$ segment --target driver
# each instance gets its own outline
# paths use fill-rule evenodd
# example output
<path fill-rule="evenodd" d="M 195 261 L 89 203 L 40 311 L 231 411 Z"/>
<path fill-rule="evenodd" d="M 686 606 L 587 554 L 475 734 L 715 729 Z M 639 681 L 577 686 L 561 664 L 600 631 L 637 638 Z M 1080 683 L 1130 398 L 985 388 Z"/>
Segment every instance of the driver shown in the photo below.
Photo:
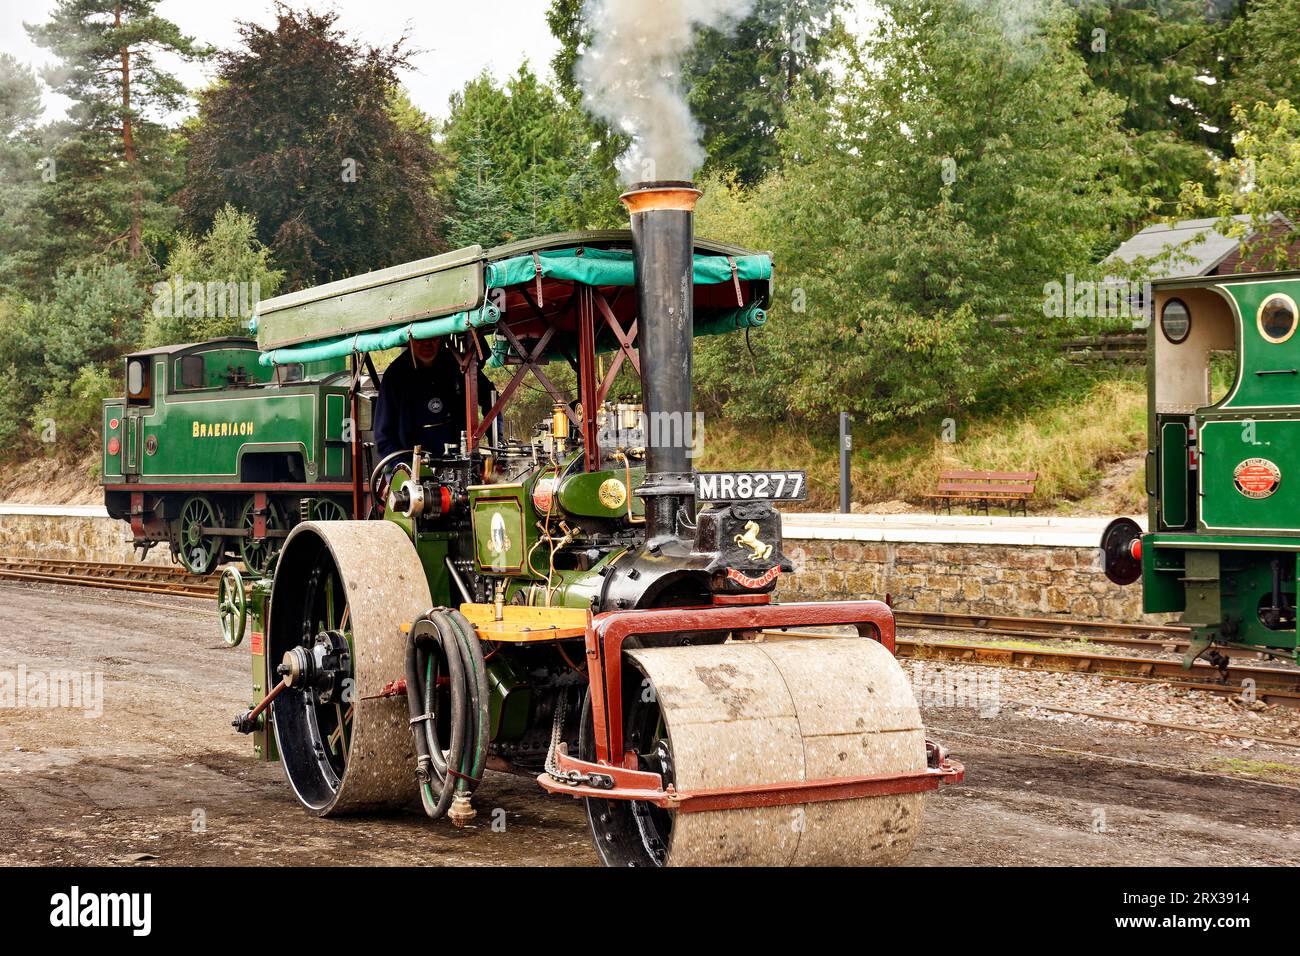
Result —
<path fill-rule="evenodd" d="M 459 447 L 461 433 L 466 430 L 465 381 L 461 367 L 450 350 L 442 348 L 442 338 L 410 339 L 408 348 L 389 365 L 382 376 L 376 404 L 374 424 L 375 443 L 380 460 L 395 452 L 412 449 L 417 445 L 437 457 L 445 457 L 448 445 Z M 478 388 L 479 405 L 485 413 L 489 408 L 491 383 L 480 370 Z"/>

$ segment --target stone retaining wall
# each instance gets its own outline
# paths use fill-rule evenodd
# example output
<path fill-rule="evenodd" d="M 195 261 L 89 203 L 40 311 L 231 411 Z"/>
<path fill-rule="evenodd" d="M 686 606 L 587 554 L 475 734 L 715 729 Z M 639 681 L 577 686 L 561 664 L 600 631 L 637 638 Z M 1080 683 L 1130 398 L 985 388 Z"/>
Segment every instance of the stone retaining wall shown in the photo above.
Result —
<path fill-rule="evenodd" d="M 797 573 L 782 580 L 777 593 L 784 600 L 828 600 L 848 598 L 881 598 L 890 593 L 898 609 L 1018 615 L 1064 615 L 1108 621 L 1141 621 L 1141 588 L 1137 584 L 1126 588 L 1112 585 L 1100 570 L 1096 548 L 925 543 L 890 543 L 790 538 L 785 539 L 785 549 L 795 561 Z M 36 555 L 53 558 L 135 562 L 126 523 L 103 517 L 0 515 L 0 555 Z M 167 547 L 160 544 L 149 555 L 149 563 L 171 564 Z"/>
<path fill-rule="evenodd" d="M 889 543 L 785 538 L 784 548 L 796 563 L 796 575 L 783 581 L 777 591 L 781 600 L 821 600 L 851 598 L 882 598 L 888 592 L 899 610 L 924 610 L 1011 615 L 1060 615 L 1108 621 L 1141 621 L 1141 586 L 1118 587 L 1106 579 L 1099 565 L 1097 548 L 919 543 Z"/>
<path fill-rule="evenodd" d="M 130 544 L 130 531 L 126 522 L 103 517 L 34 515 L 0 515 L 0 555 L 27 556 L 74 560 L 92 560 L 110 562 L 138 561 Z M 171 564 L 169 549 L 164 544 L 156 546 L 149 554 L 148 563 Z"/>

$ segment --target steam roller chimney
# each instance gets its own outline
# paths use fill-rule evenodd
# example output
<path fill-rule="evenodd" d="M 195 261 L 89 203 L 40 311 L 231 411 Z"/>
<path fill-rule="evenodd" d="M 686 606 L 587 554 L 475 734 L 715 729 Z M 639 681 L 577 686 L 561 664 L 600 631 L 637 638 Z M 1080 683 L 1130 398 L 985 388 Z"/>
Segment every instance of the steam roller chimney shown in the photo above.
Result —
<path fill-rule="evenodd" d="M 692 405 L 693 289 L 694 210 L 700 191 L 687 181 L 640 182 L 620 197 L 630 214 L 634 258 L 643 408 L 647 430 L 645 481 L 637 492 L 645 501 L 648 540 L 677 534 L 677 513 L 694 502 L 693 474 L 688 455 L 692 441 L 694 418 Z"/>

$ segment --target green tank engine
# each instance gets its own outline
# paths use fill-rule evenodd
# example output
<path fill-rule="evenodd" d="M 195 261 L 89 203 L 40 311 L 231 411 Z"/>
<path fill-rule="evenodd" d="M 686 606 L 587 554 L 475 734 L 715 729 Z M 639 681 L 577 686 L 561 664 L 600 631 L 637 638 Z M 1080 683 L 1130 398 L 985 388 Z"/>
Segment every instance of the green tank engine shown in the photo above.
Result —
<path fill-rule="evenodd" d="M 129 522 L 135 546 L 143 553 L 165 542 L 175 559 L 193 573 L 206 574 L 227 557 L 241 560 L 253 571 L 263 571 L 291 527 L 302 518 L 341 518 L 353 515 L 353 444 L 346 428 L 351 417 L 352 383 L 341 359 L 273 367 L 260 365 L 256 341 L 250 338 L 229 337 L 200 343 L 170 346 L 133 353 L 125 358 L 125 394 L 103 403 L 101 476 L 109 516 Z"/>
<path fill-rule="evenodd" d="M 1186 666 L 1201 655 L 1222 670 L 1228 661 L 1222 647 L 1243 648 L 1297 659 L 1296 586 L 1300 536 L 1300 336 L 1296 336 L 1300 272 L 1197 277 L 1154 282 L 1154 319 L 1148 331 L 1148 451 L 1146 461 L 1148 532 L 1128 518 L 1116 519 L 1102 537 L 1102 559 L 1108 578 L 1122 585 L 1142 580 L 1145 613 L 1178 613 L 1193 635 Z"/>

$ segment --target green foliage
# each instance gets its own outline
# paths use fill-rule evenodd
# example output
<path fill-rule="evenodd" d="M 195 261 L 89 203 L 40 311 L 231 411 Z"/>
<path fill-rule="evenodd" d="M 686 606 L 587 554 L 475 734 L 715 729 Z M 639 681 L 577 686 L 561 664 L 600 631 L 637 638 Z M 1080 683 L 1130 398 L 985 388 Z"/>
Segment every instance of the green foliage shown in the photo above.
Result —
<path fill-rule="evenodd" d="M 1249 6 L 1249 16 L 1244 19 L 1245 48 L 1238 62 L 1238 74 L 1228 86 L 1233 102 L 1249 109 L 1256 102 L 1273 103 L 1281 98 L 1300 103 L 1300 72 L 1296 69 L 1300 60 L 1300 0 L 1252 0 Z"/>
<path fill-rule="evenodd" d="M 138 344 L 145 295 L 138 277 L 126 264 L 98 264 L 59 274 L 53 282 L 51 295 L 35 303 L 0 299 L 0 369 L 7 371 L 6 386 L 0 393 L 0 455 L 11 456 L 31 447 L 31 441 L 40 441 L 46 418 L 54 420 L 60 444 L 54 451 L 72 457 L 82 450 L 90 428 L 98 422 L 97 403 L 107 392 L 120 389 L 114 370 L 121 355 Z M 25 434 L 28 427 L 36 429 L 30 437 Z"/>
<path fill-rule="evenodd" d="M 453 247 L 477 241 L 485 246 L 532 234 L 613 224 L 621 220 L 612 165 L 604 162 L 584 116 L 523 64 L 501 87 L 484 71 L 452 97 L 450 115 L 443 131 L 442 145 L 456 165 L 447 188 L 449 205 L 447 235 Z"/>
<path fill-rule="evenodd" d="M 1207 78 L 1222 79 L 1221 55 L 1234 23 L 1234 7 L 1222 13 L 1198 0 L 1078 0 L 1077 48 L 1092 80 L 1100 88 L 1115 94 L 1124 104 L 1123 123 L 1131 136 L 1124 154 L 1126 182 L 1132 190 L 1148 196 L 1157 205 L 1175 200 L 1183 181 L 1208 181 L 1210 156 L 1231 149 L 1227 133 L 1228 103 L 1223 94 L 1224 84 L 1204 82 Z"/>
<path fill-rule="evenodd" d="M 1029 387 L 1060 363 L 1043 310 L 1045 281 L 1093 275 L 1093 252 L 1135 209 L 1112 161 L 1123 144 L 1116 98 L 1093 89 L 1075 50 L 1073 17 L 1059 5 L 1046 6 L 1022 34 L 1011 36 L 993 4 L 914 0 L 889 0 L 879 30 L 855 53 L 838 96 L 798 101 L 783 142 L 787 158 L 782 175 L 768 180 L 748 202 L 777 261 L 778 295 L 768 327 L 752 338 L 759 355 L 752 368 L 731 342 L 700 346 L 701 397 L 735 417 L 828 420 L 842 408 L 866 423 L 895 421 Z"/>
<path fill-rule="evenodd" d="M 812 97 L 823 96 L 833 85 L 826 61 L 828 53 L 845 42 L 837 12 L 846 5 L 840 0 L 755 0 L 751 14 L 729 31 L 707 30 L 700 33 L 684 67 L 692 110 L 703 131 L 703 144 L 708 155 L 705 171 L 729 174 L 743 185 L 754 185 L 781 162 L 776 133 L 786 127 L 786 111 L 794 94 L 801 89 Z"/>
<path fill-rule="evenodd" d="M 78 370 L 72 381 L 55 381 L 32 411 L 30 425 L 47 455 L 74 457 L 82 448 L 94 446 L 100 427 L 103 401 L 121 392 L 120 378 L 102 367 L 86 366 Z M 0 430 L 4 421 L 0 419 Z"/>
<path fill-rule="evenodd" d="M 256 217 L 259 241 L 269 247 L 292 289 L 428 256 L 442 248 L 438 232 L 441 216 L 435 178 L 442 160 L 428 135 L 430 129 L 394 100 L 398 71 L 409 64 L 402 40 L 384 49 L 354 42 L 335 26 L 338 14 L 297 11 L 277 3 L 275 26 L 268 29 L 252 23 L 240 23 L 241 48 L 220 53 L 216 83 L 200 94 L 198 118 L 185 129 L 189 177 L 179 197 L 188 227 L 196 233 L 208 230 L 218 212 L 230 203 Z"/>
<path fill-rule="evenodd" d="M 52 296 L 33 305 L 31 313 L 36 345 L 51 383 L 70 382 L 80 369 L 88 365 L 108 365 L 138 344 L 141 337 L 146 295 L 137 275 L 125 264 L 79 266 L 72 272 L 60 273 L 54 282 Z"/>
<path fill-rule="evenodd" d="M 283 281 L 283 272 L 275 268 L 269 251 L 257 238 L 256 219 L 228 205 L 216 214 L 211 229 L 200 239 L 184 233 L 178 238 L 166 268 L 166 279 L 153 287 L 153 306 L 146 325 L 145 340 L 149 346 L 172 344 L 246 333 L 251 311 L 239 311 L 237 304 L 255 306 L 257 299 L 273 297 Z M 225 287 L 215 290 L 212 303 L 206 293 L 213 283 Z M 229 284 L 244 286 L 233 291 Z M 202 294 L 201 308 L 196 300 Z"/>
<path fill-rule="evenodd" d="M 1186 183 L 1181 196 L 1181 214 L 1186 216 L 1212 214 L 1220 216 L 1219 231 L 1244 239 L 1250 231 L 1256 235 L 1245 244 L 1245 258 L 1256 257 L 1263 268 L 1288 268 L 1300 264 L 1288 248 L 1300 243 L 1300 111 L 1286 98 L 1272 104 L 1258 102 L 1250 109 L 1235 106 L 1233 114 L 1237 156 L 1216 164 L 1219 189 L 1210 195 L 1199 181 Z M 1250 216 L 1248 224 L 1230 217 L 1241 213 Z M 1274 222 L 1274 214 L 1280 212 L 1287 222 Z"/>
<path fill-rule="evenodd" d="M 0 287 L 17 287 L 24 283 L 24 252 L 38 245 L 45 226 L 37 201 L 40 188 L 38 165 L 42 154 L 37 124 L 41 116 L 40 86 L 33 71 L 9 54 L 0 53 L 0 181 L 3 185 L 5 200 L 0 206 Z"/>
<path fill-rule="evenodd" d="M 157 0 L 59 0 L 46 23 L 27 27 L 33 41 L 58 55 L 60 63 L 44 72 L 50 87 L 73 100 L 68 121 L 53 132 L 59 137 L 52 151 L 54 177 L 42 191 L 41 202 L 50 222 L 40 248 L 29 250 L 28 267 L 37 278 L 48 278 L 57 266 L 123 248 L 126 255 L 135 260 L 171 229 L 175 212 L 164 200 L 175 179 L 173 142 L 161 118 L 185 105 L 184 88 L 176 78 L 159 66 L 158 56 L 200 59 L 208 52 L 155 11 Z"/>

